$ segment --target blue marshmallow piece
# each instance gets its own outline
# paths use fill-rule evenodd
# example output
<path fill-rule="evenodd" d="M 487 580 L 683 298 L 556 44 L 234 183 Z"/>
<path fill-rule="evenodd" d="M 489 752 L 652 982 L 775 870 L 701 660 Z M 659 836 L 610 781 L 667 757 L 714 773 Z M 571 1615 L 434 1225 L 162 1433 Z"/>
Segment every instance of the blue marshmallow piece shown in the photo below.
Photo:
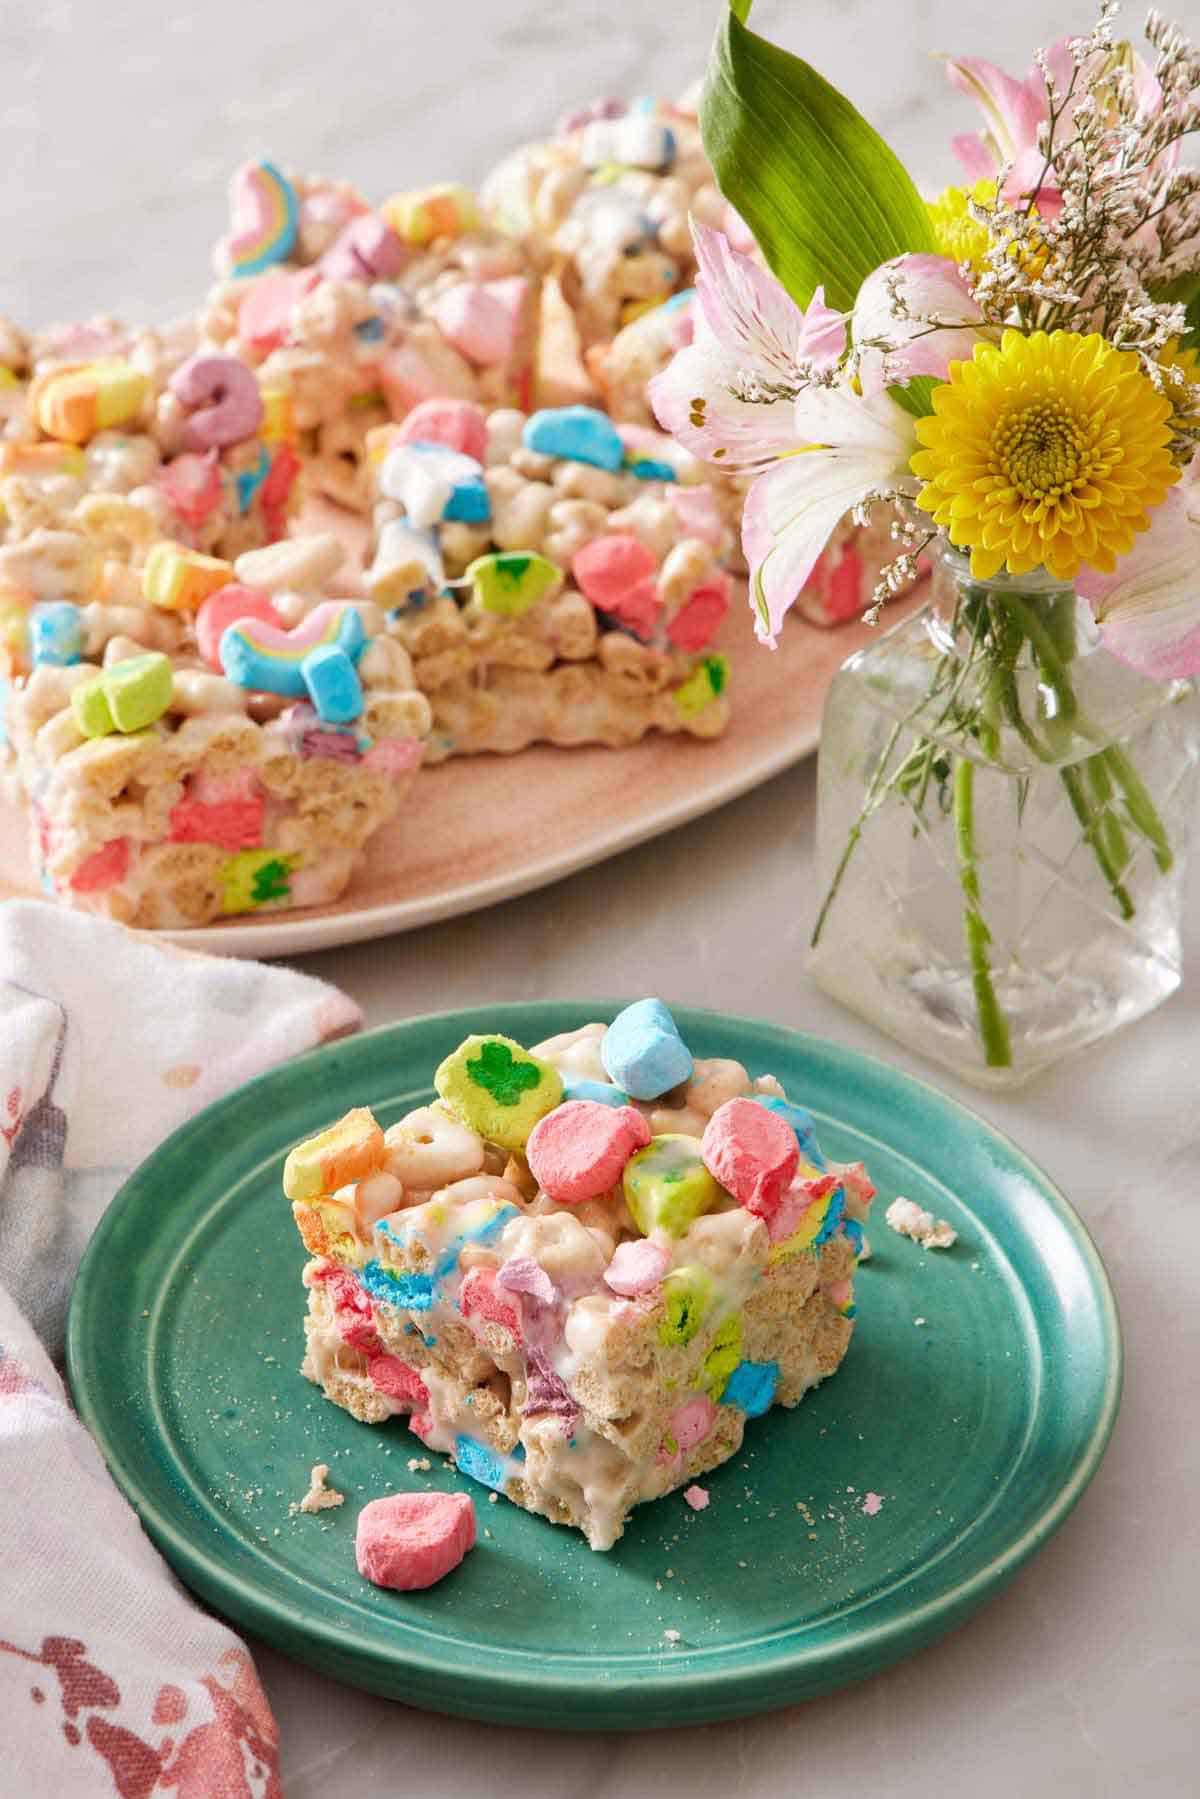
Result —
<path fill-rule="evenodd" d="M 32 607 L 29 624 L 31 660 L 35 666 L 70 666 L 81 661 L 83 653 L 83 628 L 80 607 L 68 601 L 44 601 Z"/>
<path fill-rule="evenodd" d="M 461 1472 L 496 1491 L 502 1490 L 505 1474 L 504 1463 L 488 1446 L 479 1440 L 464 1434 L 460 1434 L 455 1438 L 454 1453 L 455 1460 Z"/>
<path fill-rule="evenodd" d="M 667 482 L 674 482 L 678 479 L 674 468 L 668 463 L 650 458 L 644 458 L 630 462 L 631 472 L 640 480 L 655 480 Z"/>
<path fill-rule="evenodd" d="M 660 999 L 646 998 L 627 1007 L 613 1020 L 601 1044 L 601 1057 L 606 1071 L 614 1082 L 636 1100 L 656 1099 L 689 1078 L 693 1071 L 693 1059 L 682 1039 L 670 1012 Z"/>
<path fill-rule="evenodd" d="M 563 1100 L 593 1102 L 616 1108 L 629 1104 L 629 1095 L 619 1087 L 583 1078 L 575 1078 L 563 1076 Z"/>
<path fill-rule="evenodd" d="M 822 1171 L 826 1168 L 826 1161 L 817 1141 L 814 1120 L 807 1110 L 781 1097 L 770 1095 L 754 1095 L 755 1102 L 782 1118 L 795 1134 L 802 1154 L 818 1169 Z"/>
<path fill-rule="evenodd" d="M 326 644 L 310 652 L 301 663 L 301 676 L 311 702 L 322 722 L 341 725 L 351 723 L 361 715 L 363 707 L 363 689 L 353 662 L 345 650 L 335 644 Z"/>
<path fill-rule="evenodd" d="M 541 454 L 587 463 L 612 472 L 620 470 L 624 457 L 624 449 L 619 434 L 607 415 L 594 408 L 580 405 L 538 410 L 527 419 L 523 432 L 524 447 Z"/>
<path fill-rule="evenodd" d="M 778 1383 L 779 1367 L 777 1362 L 756 1363 L 752 1361 L 743 1360 L 738 1363 L 721 1393 L 720 1403 L 737 1407 L 749 1417 L 758 1417 L 770 1409 Z"/>
<path fill-rule="evenodd" d="M 443 520 L 470 523 L 487 522 L 491 516 L 490 497 L 481 472 L 480 474 L 457 481 L 443 509 Z"/>

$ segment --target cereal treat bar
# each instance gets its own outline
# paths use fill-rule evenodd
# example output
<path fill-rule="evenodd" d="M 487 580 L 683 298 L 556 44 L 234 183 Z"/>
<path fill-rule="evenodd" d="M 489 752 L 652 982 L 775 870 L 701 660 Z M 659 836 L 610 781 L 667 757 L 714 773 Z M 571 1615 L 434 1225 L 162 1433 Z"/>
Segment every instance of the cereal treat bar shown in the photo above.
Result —
<path fill-rule="evenodd" d="M 494 406 L 527 400 L 535 309 L 529 257 L 514 239 L 481 221 L 474 197 L 466 188 L 447 186 L 393 195 L 376 209 L 347 184 L 283 172 L 268 162 L 241 166 L 231 181 L 232 231 L 218 244 L 215 259 L 221 280 L 200 312 L 205 337 L 254 368 L 269 415 L 304 462 L 309 489 L 354 510 L 367 511 L 370 497 L 363 473 L 366 433 L 432 397 L 462 397 Z"/>
<path fill-rule="evenodd" d="M 366 576 L 367 593 L 388 614 L 389 628 L 412 656 L 415 678 L 434 710 L 428 761 L 479 751 L 515 752 L 533 743 L 629 745 L 652 729 L 713 737 L 728 723 L 727 663 L 712 644 L 729 606 L 731 581 L 725 567 L 736 540 L 727 497 L 673 441 L 643 427 L 619 426 L 593 407 L 490 412 L 461 400 L 426 403 L 370 441 L 377 494 L 374 555 Z"/>
<path fill-rule="evenodd" d="M 689 217 L 735 232 L 742 247 L 752 247 L 742 224 L 718 192 L 704 154 L 693 104 L 605 99 L 568 116 L 552 138 L 524 146 L 507 156 L 483 182 L 479 197 L 485 213 L 523 244 L 541 271 L 534 395 L 536 405 L 602 404 L 617 418 L 648 424 L 643 383 L 674 329 L 673 313 L 691 287 L 696 272 Z M 627 337 L 632 325 L 653 317 L 654 323 Z"/>
<path fill-rule="evenodd" d="M 734 1060 L 693 1061 L 666 1006 L 650 999 L 628 1007 L 607 1027 L 594 1023 L 526 1050 L 503 1035 L 470 1036 L 435 1072 L 436 1100 L 383 1131 L 368 1109 L 357 1109 L 289 1154 L 283 1185 L 308 1252 L 305 1375 L 362 1422 L 379 1423 L 400 1414 L 429 1449 L 452 1456 L 460 1470 L 528 1510 L 583 1531 L 594 1550 L 611 1548 L 633 1506 L 690 1482 L 738 1452 L 746 1423 L 778 1403 L 790 1407 L 841 1364 L 854 1327 L 853 1273 L 872 1187 L 861 1165 L 839 1166 L 822 1157 L 810 1116 L 768 1074 L 754 1079 Z"/>
<path fill-rule="evenodd" d="M 744 223 L 718 192 L 701 143 L 693 97 L 678 102 L 601 100 L 565 118 L 556 137 L 513 151 L 483 183 L 480 200 L 485 210 L 523 243 L 542 272 L 532 391 L 539 406 L 578 402 L 601 405 L 614 420 L 633 425 L 655 425 L 648 384 L 692 341 L 697 309 L 693 286 L 698 273 L 692 222 L 721 230 L 735 250 L 756 257 L 758 248 Z M 879 508 L 879 522 L 860 529 L 848 516 L 807 583 L 798 607 L 810 623 L 827 627 L 858 616 L 872 603 L 880 569 L 897 554 L 890 538 L 891 513 Z M 727 510 L 739 517 L 749 479 L 713 469 L 708 477 Z"/>
<path fill-rule="evenodd" d="M 0 579 L 31 590 L 38 599 L 94 600 L 108 594 L 111 563 L 163 536 L 207 553 L 231 557 L 282 536 L 295 503 L 299 457 L 272 426 L 253 373 L 239 359 L 215 353 L 189 320 L 155 331 L 130 331 L 111 319 L 57 328 L 30 339 L 0 320 Z"/>
<path fill-rule="evenodd" d="M 371 603 L 322 597 L 344 554 L 335 539 L 295 538 L 244 554 L 233 565 L 165 540 L 154 543 L 136 570 L 141 604 L 0 601 L 0 695 L 17 776 L 30 810 L 34 855 L 46 889 L 60 899 L 136 926 L 179 928 L 250 910 L 324 904 L 340 895 L 368 838 L 395 813 L 421 759 L 430 721 L 429 704 L 414 687 L 411 661 Z"/>

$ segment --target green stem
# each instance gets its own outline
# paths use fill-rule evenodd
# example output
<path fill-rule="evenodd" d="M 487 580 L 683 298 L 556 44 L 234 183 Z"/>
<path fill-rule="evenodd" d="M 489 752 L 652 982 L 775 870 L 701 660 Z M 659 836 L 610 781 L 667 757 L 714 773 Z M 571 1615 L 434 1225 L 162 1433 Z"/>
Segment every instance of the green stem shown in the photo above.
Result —
<path fill-rule="evenodd" d="M 1130 818 L 1135 827 L 1151 845 L 1157 867 L 1163 875 L 1171 871 L 1174 859 L 1165 828 L 1147 789 L 1120 745 L 1112 744 L 1100 752 L 1101 758 L 1121 789 Z"/>
<path fill-rule="evenodd" d="M 865 823 L 885 797 L 893 783 L 882 784 L 882 777 L 903 729 L 902 722 L 894 725 L 878 761 L 861 810 L 848 835 L 844 849 L 817 918 L 810 940 L 810 948 L 816 948 L 834 900 L 838 892 L 855 848 L 860 840 Z"/>
<path fill-rule="evenodd" d="M 1101 830 L 1098 817 L 1089 803 L 1079 766 L 1071 766 L 1060 769 L 1060 776 L 1085 839 L 1089 844 L 1116 900 L 1122 918 L 1128 920 L 1134 916 L 1135 908 L 1132 900 L 1120 877 L 1122 870 L 1114 861 Z"/>
<path fill-rule="evenodd" d="M 978 1025 L 988 1067 L 1011 1067 L 1012 1057 L 1007 1021 L 996 997 L 988 954 L 991 936 L 982 914 L 974 829 L 974 764 L 966 758 L 959 758 L 954 771 L 954 815 L 959 876 L 964 899 L 964 929 L 972 972 Z"/>
<path fill-rule="evenodd" d="M 1101 755 L 1089 757 L 1082 767 L 1098 805 L 1098 826 L 1113 864 L 1122 875 L 1130 863 L 1129 845 L 1121 822 L 1113 807 L 1114 789 L 1108 765 Z"/>

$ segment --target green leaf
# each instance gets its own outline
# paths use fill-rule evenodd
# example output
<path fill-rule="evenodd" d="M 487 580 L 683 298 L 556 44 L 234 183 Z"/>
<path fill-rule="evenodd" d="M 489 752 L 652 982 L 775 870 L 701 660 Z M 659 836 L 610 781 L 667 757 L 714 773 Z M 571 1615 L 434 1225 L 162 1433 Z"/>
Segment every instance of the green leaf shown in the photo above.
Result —
<path fill-rule="evenodd" d="M 888 390 L 890 397 L 907 412 L 918 418 L 931 415 L 934 411 L 932 396 L 934 389 L 942 383 L 934 376 L 918 376 L 910 379 L 906 386 L 892 385 Z"/>
<path fill-rule="evenodd" d="M 753 231 L 771 269 L 798 304 L 806 307 L 817 287 L 823 285 L 827 305 L 849 311 L 865 276 L 881 263 L 906 252 L 938 253 L 925 205 L 900 161 L 855 108 L 805 62 L 771 45 L 745 27 L 746 0 L 736 0 L 727 11 L 710 59 L 701 111 L 702 134 L 720 189 Z"/>

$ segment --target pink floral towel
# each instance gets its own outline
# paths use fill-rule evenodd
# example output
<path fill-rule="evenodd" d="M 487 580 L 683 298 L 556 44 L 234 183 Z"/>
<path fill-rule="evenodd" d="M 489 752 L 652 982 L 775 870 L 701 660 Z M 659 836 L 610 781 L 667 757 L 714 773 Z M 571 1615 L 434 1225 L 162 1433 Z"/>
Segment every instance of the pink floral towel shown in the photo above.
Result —
<path fill-rule="evenodd" d="M 234 1634 L 195 1606 L 161 1560 L 110 1479 L 95 1445 L 74 1416 L 50 1357 L 61 1350 L 67 1294 L 85 1242 L 119 1184 L 162 1138 L 198 1108 L 274 1063 L 358 1027 L 358 1009 L 337 991 L 288 970 L 182 954 L 95 919 L 31 901 L 0 905 L 0 1720 L 5 1738 L 3 1791 L 27 1799 L 279 1799 L 277 1731 L 248 1654 Z"/>

